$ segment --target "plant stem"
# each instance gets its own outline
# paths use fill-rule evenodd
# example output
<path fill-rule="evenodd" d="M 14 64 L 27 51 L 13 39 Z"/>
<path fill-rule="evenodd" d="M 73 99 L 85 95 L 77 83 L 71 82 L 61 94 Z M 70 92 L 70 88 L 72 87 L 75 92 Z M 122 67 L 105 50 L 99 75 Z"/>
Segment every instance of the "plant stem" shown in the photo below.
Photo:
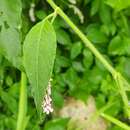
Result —
<path fill-rule="evenodd" d="M 43 20 L 47 20 L 53 17 L 54 17 L 55 13 L 56 12 L 54 12 L 50 14 Z"/>
<path fill-rule="evenodd" d="M 86 47 L 88 47 L 93 53 L 100 61 L 105 67 L 112 75 L 114 77 L 118 75 L 120 73 L 118 72 L 114 69 L 112 65 L 110 65 L 100 52 L 96 49 L 94 45 L 87 39 L 86 35 L 83 34 L 78 28 L 70 19 L 62 10 L 62 9 L 59 8 L 53 1 L 54 0 L 47 0 L 47 1 L 51 6 L 55 11 L 56 9 L 57 14 L 59 14 L 66 22 L 74 31 L 80 38 L 82 40 Z M 122 97 L 122 99 L 124 103 L 125 107 L 128 117 L 130 116 L 128 108 L 128 104 L 126 104 L 126 102 L 128 103 L 128 99 L 126 94 L 125 89 L 120 88 L 120 91 L 121 90 L 124 92 L 120 93 Z M 118 86 L 120 87 L 120 85 Z M 122 85 L 121 87 L 123 87 Z"/>
<path fill-rule="evenodd" d="M 122 122 L 104 113 L 101 113 L 101 116 L 106 119 L 113 123 L 114 124 L 124 129 L 125 130 L 130 130 L 130 127 Z"/>
<path fill-rule="evenodd" d="M 24 130 L 25 128 L 25 124 L 27 109 L 27 87 L 26 89 L 27 80 L 26 76 L 24 72 L 21 72 L 21 81 L 20 94 L 19 109 L 18 115 L 17 126 L 16 130 Z"/>
<path fill-rule="evenodd" d="M 89 119 L 84 122 L 86 122 L 85 125 L 85 127 L 87 123 L 88 128 L 91 123 L 92 125 L 92 121 L 94 123 L 98 120 L 100 115 L 103 113 L 105 112 L 103 111 L 105 111 L 111 107 L 111 106 L 115 104 L 110 101 L 105 105 L 105 106 L 98 110 L 97 110 L 94 112 L 93 113 L 89 118 Z"/>
<path fill-rule="evenodd" d="M 128 107 L 129 102 L 125 91 L 124 88 L 124 84 L 122 78 L 121 80 L 122 76 L 119 74 L 121 73 L 117 74 L 117 76 L 115 78 L 116 83 L 119 89 L 120 94 L 122 95 L 122 99 L 124 103 L 124 106 L 125 114 L 128 114 L 128 117 L 130 117 L 130 113 L 129 106 Z M 124 82 L 125 82 L 125 81 L 124 80 Z"/>
<path fill-rule="evenodd" d="M 51 5 L 54 10 L 57 9 L 57 14 L 59 14 L 66 22 L 75 32 L 81 39 L 84 43 L 86 47 L 87 46 L 93 53 L 104 65 L 108 70 L 109 71 L 113 74 L 115 74 L 116 73 L 114 68 L 108 63 L 102 55 L 103 54 L 98 53 L 100 52 L 98 51 L 97 50 L 93 45 L 87 38 L 76 26 L 69 18 L 52 0 L 47 0 L 50 5 Z"/>

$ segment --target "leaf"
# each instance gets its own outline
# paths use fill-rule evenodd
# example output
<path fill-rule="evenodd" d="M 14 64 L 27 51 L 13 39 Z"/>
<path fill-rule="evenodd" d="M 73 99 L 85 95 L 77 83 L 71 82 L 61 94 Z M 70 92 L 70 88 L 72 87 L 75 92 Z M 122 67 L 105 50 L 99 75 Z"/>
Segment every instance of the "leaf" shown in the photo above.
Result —
<path fill-rule="evenodd" d="M 109 75 L 107 75 L 106 78 L 101 81 L 100 91 L 105 95 L 113 95 L 117 93 L 116 85 L 114 80 L 111 79 L 113 78 Z"/>
<path fill-rule="evenodd" d="M 13 63 L 14 66 L 20 67 L 21 63 L 21 58 L 20 60 L 21 52 L 21 44 L 20 46 L 21 39 L 20 35 L 21 19 L 21 14 L 22 8 L 21 1 L 19 0 L 0 0 L 0 28 L 1 26 L 0 34 L 0 53 L 6 57 L 9 61 Z M 15 4 L 12 4 L 13 3 Z"/>
<path fill-rule="evenodd" d="M 67 124 L 69 120 L 70 119 L 64 118 L 57 118 L 59 119 L 55 119 L 51 121 L 48 121 L 45 125 L 44 130 L 66 130 Z"/>
<path fill-rule="evenodd" d="M 66 57 L 59 55 L 57 55 L 56 58 L 54 66 L 54 71 L 55 73 L 59 73 L 62 69 L 62 68 L 66 68 L 70 66 L 71 66 L 71 61 Z"/>
<path fill-rule="evenodd" d="M 83 79 L 78 79 L 78 81 L 75 85 L 75 89 L 74 90 L 70 92 L 70 95 L 76 98 L 77 99 L 83 100 L 85 103 L 90 94 L 90 92 L 92 88 L 90 87 L 89 86 L 87 81 L 86 80 L 86 79 L 81 78 Z"/>
<path fill-rule="evenodd" d="M 122 104 L 121 105 L 119 98 L 117 101 L 116 99 L 118 98 L 115 98 L 116 101 L 114 103 L 114 105 L 113 105 L 105 111 L 105 113 L 111 115 L 111 116 L 115 116 L 119 114 L 121 112 L 121 108 Z"/>
<path fill-rule="evenodd" d="M 115 1 L 111 0 L 107 0 L 106 3 L 113 8 L 118 11 L 120 11 L 129 7 L 130 7 L 130 1 L 128 0 L 113 0 Z"/>
<path fill-rule="evenodd" d="M 41 20 L 44 19 L 47 15 L 45 11 L 41 10 L 37 10 L 36 13 L 36 17 Z"/>
<path fill-rule="evenodd" d="M 71 49 L 71 57 L 70 55 L 71 59 L 77 58 L 76 57 L 81 53 L 82 49 L 82 43 L 81 42 L 78 42 L 74 43 Z"/>
<path fill-rule="evenodd" d="M 122 37 L 118 35 L 114 37 L 111 41 L 108 47 L 108 50 L 109 54 L 114 55 L 130 55 L 130 50 L 129 52 L 130 48 L 130 38 L 126 37 Z"/>
<path fill-rule="evenodd" d="M 83 72 L 84 70 L 84 68 L 81 62 L 75 61 L 72 63 L 73 68 L 78 72 Z"/>
<path fill-rule="evenodd" d="M 71 65 L 70 61 L 67 57 L 61 56 L 57 56 L 56 59 L 55 64 L 60 67 L 66 68 L 70 66 Z"/>
<path fill-rule="evenodd" d="M 104 71 L 103 71 L 96 66 L 94 66 L 92 70 L 90 72 L 88 76 L 88 80 L 92 83 L 96 84 L 96 85 L 100 83 L 106 76 L 106 72 Z"/>
<path fill-rule="evenodd" d="M 48 85 L 49 80 L 50 80 L 54 62 L 56 51 L 56 37 L 55 32 L 52 26 L 48 21 L 49 20 L 42 20 L 44 21 L 40 22 L 33 27 L 27 35 L 25 40 L 24 43 L 24 51 L 23 49 L 24 55 L 24 64 L 26 72 L 30 82 L 31 83 L 33 88 L 32 89 L 35 102 L 38 113 L 39 113 L 40 116 L 42 112 L 42 108 L 41 106 L 44 94 Z"/>
<path fill-rule="evenodd" d="M 130 80 L 130 68 L 129 70 L 130 62 L 130 58 L 126 57 L 121 57 L 117 59 L 117 63 L 118 63 L 116 66 L 117 71 L 121 72 L 127 79 L 128 77 L 128 81 L 130 81 L 129 78 Z M 130 86 L 129 89 L 130 91 Z M 123 81 L 123 78 L 122 79 Z"/>
<path fill-rule="evenodd" d="M 105 96 L 106 95 L 102 94 L 99 93 L 96 98 L 96 107 L 100 109 L 100 108 L 104 106 L 106 102 L 105 100 Z"/>
<path fill-rule="evenodd" d="M 91 9 L 91 13 L 90 11 L 92 17 L 94 15 L 98 12 L 100 5 L 100 0 L 93 0 L 92 3 L 91 7 L 92 5 Z"/>
<path fill-rule="evenodd" d="M 8 93 L 3 91 L 4 90 L 0 90 L 0 97 L 5 104 L 6 104 L 9 111 L 11 111 L 11 113 L 16 114 L 17 109 L 18 110 L 17 106 L 18 108 L 18 103 L 16 99 Z M 11 103 L 11 104 L 10 105 L 10 103 Z"/>
<path fill-rule="evenodd" d="M 56 29 L 64 28 L 68 28 L 68 26 L 65 22 L 65 21 L 62 20 L 62 18 L 57 16 L 57 17 L 54 21 L 53 25 L 56 31 Z"/>
<path fill-rule="evenodd" d="M 100 44 L 105 43 L 109 40 L 108 39 L 106 35 L 102 32 L 100 30 L 100 26 L 97 24 L 91 24 L 87 27 L 86 34 L 87 32 L 87 37 L 94 43 Z"/>
<path fill-rule="evenodd" d="M 109 29 L 110 31 L 112 36 L 116 33 L 117 29 L 115 24 L 113 23 L 111 23 L 110 27 L 109 25 Z"/>
<path fill-rule="evenodd" d="M 59 108 L 63 107 L 64 103 L 64 98 L 62 94 L 58 91 L 57 92 L 56 88 L 53 88 L 52 92 L 53 104 L 55 107 Z"/>
<path fill-rule="evenodd" d="M 57 39 L 58 43 L 63 45 L 67 45 L 71 43 L 70 37 L 67 32 L 64 31 L 64 30 L 60 28 L 61 29 L 57 29 L 56 32 Z"/>
<path fill-rule="evenodd" d="M 99 15 L 101 20 L 104 24 L 109 25 L 111 24 L 111 14 L 110 7 L 105 4 L 103 1 L 100 6 L 102 6 L 100 8 Z"/>
<path fill-rule="evenodd" d="M 78 76 L 76 71 L 72 68 L 72 67 L 68 69 L 65 74 L 65 83 L 69 86 L 69 90 L 72 91 L 75 89 L 77 81 L 78 81 Z"/>
<path fill-rule="evenodd" d="M 92 52 L 89 50 L 85 48 L 83 52 L 84 57 L 83 60 L 83 64 L 86 69 L 89 69 L 93 63 L 94 58 Z"/>

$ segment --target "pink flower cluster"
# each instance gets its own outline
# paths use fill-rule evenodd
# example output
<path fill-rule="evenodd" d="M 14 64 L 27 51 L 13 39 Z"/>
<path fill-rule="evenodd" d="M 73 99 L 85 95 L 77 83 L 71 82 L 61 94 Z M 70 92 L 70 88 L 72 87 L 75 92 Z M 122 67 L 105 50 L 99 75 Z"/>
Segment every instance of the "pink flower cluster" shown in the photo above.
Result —
<path fill-rule="evenodd" d="M 43 100 L 42 106 L 43 110 L 44 113 L 49 114 L 52 112 L 53 112 L 52 104 L 51 93 L 51 83 L 52 79 L 51 78 L 48 84 L 47 90 Z"/>

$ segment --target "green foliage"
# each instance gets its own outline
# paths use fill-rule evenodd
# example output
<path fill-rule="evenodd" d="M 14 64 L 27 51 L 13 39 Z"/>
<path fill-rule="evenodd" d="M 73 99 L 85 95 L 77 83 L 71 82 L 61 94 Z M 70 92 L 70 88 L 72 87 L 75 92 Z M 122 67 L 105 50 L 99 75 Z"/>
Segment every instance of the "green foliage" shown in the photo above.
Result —
<path fill-rule="evenodd" d="M 86 30 L 87 36 L 93 43 L 98 44 L 105 44 L 107 41 L 108 43 L 108 39 L 106 35 L 101 31 L 100 30 L 100 25 L 96 24 L 90 24 L 87 28 Z"/>
<path fill-rule="evenodd" d="M 68 119 L 63 119 L 65 118 L 61 119 L 63 118 L 59 119 L 55 119 L 51 121 L 47 122 L 44 128 L 44 130 L 66 130 L 66 126 L 68 122 Z"/>
<path fill-rule="evenodd" d="M 130 1 L 128 0 L 113 0 L 115 1 L 111 0 L 106 0 L 106 3 L 116 10 L 119 11 L 126 8 L 130 7 Z"/>
<path fill-rule="evenodd" d="M 11 1 L 5 0 L 1 0 L 0 3 L 0 53 L 6 57 L 9 61 L 13 63 L 13 65 L 19 67 L 21 66 L 21 62 L 20 58 L 21 54 L 21 35 L 20 37 L 21 33 L 20 31 L 21 27 L 21 14 L 22 8 L 21 1 L 19 0 L 9 0 Z M 14 4 L 12 6 L 12 3 L 16 3 Z"/>
<path fill-rule="evenodd" d="M 92 8 L 91 6 L 91 16 L 95 15 L 99 10 L 100 6 L 100 0 L 93 0 L 91 4 Z"/>
<path fill-rule="evenodd" d="M 118 35 L 116 36 L 112 39 L 108 48 L 109 55 L 110 54 L 115 56 L 116 55 L 130 55 L 130 50 L 129 52 L 130 48 L 130 38 L 125 36 L 123 37 L 122 37 Z"/>
<path fill-rule="evenodd" d="M 70 55 L 71 59 L 75 59 L 81 52 L 82 48 L 82 46 L 81 42 L 76 42 L 78 43 L 74 43 L 71 49 L 71 57 Z"/>
<path fill-rule="evenodd" d="M 100 109 L 105 106 L 110 102 L 111 106 L 109 109 L 105 110 L 106 113 L 119 119 L 126 118 L 126 116 L 123 112 L 123 104 L 117 87 L 111 76 L 104 67 L 92 53 L 89 49 L 84 46 L 80 40 L 64 21 L 58 15 L 52 24 L 47 20 L 42 20 L 52 11 L 46 1 L 38 0 L 31 1 L 21 0 L 0 0 L 0 111 L 0 130 L 14 130 L 16 127 L 18 112 L 18 108 L 20 80 L 20 70 L 24 70 L 27 74 L 29 80 L 27 88 L 28 88 L 28 113 L 29 121 L 27 123 L 27 130 L 64 130 L 67 128 L 68 120 L 58 117 L 57 113 L 47 116 L 44 122 L 40 122 L 37 113 L 37 110 L 41 116 L 42 111 L 41 104 L 49 79 L 53 76 L 52 87 L 52 92 L 53 106 L 58 112 L 65 105 L 64 100 L 67 97 L 73 97 L 82 100 L 86 102 L 87 98 L 91 95 L 95 98 L 97 108 Z M 130 83 L 130 68 L 129 70 L 130 62 L 130 25 L 129 21 L 130 11 L 130 4 L 129 0 L 77 0 L 75 5 L 69 1 L 57 0 L 55 1 L 86 35 L 109 62 L 111 64 L 115 67 L 117 71 L 121 72 L 128 82 Z M 69 6 L 70 4 L 74 5 L 82 12 L 85 19 L 83 24 L 81 24 L 77 17 Z M 32 22 L 29 12 L 32 8 L 36 22 Z M 111 124 L 109 130 L 120 130 L 120 128 Z M 130 86 L 126 82 L 125 86 L 126 90 L 130 90 Z M 35 5 L 34 9 L 31 7 L 32 1 Z M 57 38 L 57 52 L 56 49 L 56 36 Z M 124 122 L 129 124 L 129 120 Z M 130 97 L 129 91 L 127 96 Z M 21 59 L 24 59 L 23 64 Z M 36 111 L 35 105 L 36 104 L 37 109 Z M 54 69 L 52 68 L 54 63 Z M 55 52 L 56 54 L 56 60 L 55 57 Z"/>
<path fill-rule="evenodd" d="M 63 45 L 66 45 L 71 43 L 71 41 L 69 35 L 62 29 L 57 29 L 56 32 L 58 44 L 59 43 Z"/>

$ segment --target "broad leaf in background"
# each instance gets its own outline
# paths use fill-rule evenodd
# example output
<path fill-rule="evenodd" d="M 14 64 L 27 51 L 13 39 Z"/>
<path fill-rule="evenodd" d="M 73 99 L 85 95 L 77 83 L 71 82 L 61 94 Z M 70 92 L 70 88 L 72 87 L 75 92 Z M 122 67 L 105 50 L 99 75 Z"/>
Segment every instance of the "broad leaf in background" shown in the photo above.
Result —
<path fill-rule="evenodd" d="M 92 24 L 88 25 L 88 26 L 85 31 L 87 35 L 87 36 L 89 39 L 90 40 L 94 43 L 97 44 L 101 44 L 101 45 L 108 42 L 108 38 L 100 29 L 100 25 L 95 23 L 96 24 Z"/>
<path fill-rule="evenodd" d="M 20 36 L 21 18 L 21 14 L 22 8 L 21 1 L 19 0 L 0 0 L 0 53 L 6 57 L 12 64 L 18 67 L 19 67 L 20 63 L 21 47 L 20 43 L 21 41 Z M 14 3 L 16 4 L 11 4 Z"/>
<path fill-rule="evenodd" d="M 130 1 L 128 0 L 106 0 L 106 3 L 116 10 L 119 11 L 123 10 L 121 9 L 125 9 L 129 7 L 130 7 Z"/>
<path fill-rule="evenodd" d="M 82 49 L 82 43 L 81 42 L 77 42 L 73 44 L 71 50 L 71 56 L 70 54 L 71 59 L 74 59 L 75 58 L 81 53 Z"/>
<path fill-rule="evenodd" d="M 94 59 L 94 57 L 91 51 L 90 50 L 85 48 L 83 51 L 83 56 L 84 56 L 83 60 L 83 64 L 86 69 L 89 69 L 93 63 Z"/>
<path fill-rule="evenodd" d="M 49 121 L 47 122 L 44 128 L 44 130 L 66 130 L 68 121 L 70 120 L 66 118 L 57 118 L 59 119 L 55 119 L 51 121 Z"/>
<path fill-rule="evenodd" d="M 117 60 L 118 64 L 116 65 L 116 69 L 120 72 L 127 78 L 128 78 L 128 81 L 130 81 L 130 68 L 129 70 L 130 64 L 130 58 L 128 57 L 121 56 L 123 57 L 119 57 Z"/>
<path fill-rule="evenodd" d="M 41 106 L 42 102 L 46 89 L 48 85 L 49 80 L 50 80 L 54 62 L 56 51 L 56 37 L 55 32 L 52 26 L 49 22 L 48 20 L 43 20 L 43 21 L 35 25 L 27 35 L 24 44 L 24 51 L 23 49 L 24 55 L 24 65 L 27 75 L 32 86 L 32 90 L 37 110 L 40 116 L 41 116 L 42 111 L 42 107 Z"/>
<path fill-rule="evenodd" d="M 130 55 L 130 38 L 128 37 L 122 37 L 118 35 L 114 37 L 111 41 L 108 47 L 108 50 L 109 54 L 114 55 L 114 56 L 117 55 Z"/>
<path fill-rule="evenodd" d="M 57 29 L 56 32 L 57 39 L 58 43 L 62 44 L 63 45 L 67 45 L 71 43 L 70 37 L 67 32 L 66 32 L 62 29 Z"/>
<path fill-rule="evenodd" d="M 91 13 L 90 11 L 91 15 L 91 16 L 95 15 L 98 11 L 100 7 L 100 3 L 101 5 L 100 0 L 93 0 L 91 4 Z"/>
<path fill-rule="evenodd" d="M 100 6 L 99 15 L 102 22 L 102 23 L 108 25 L 106 26 L 110 25 L 112 20 L 110 19 L 112 19 L 111 16 L 111 11 L 109 6 L 104 3 L 104 2 L 103 0 Z"/>

